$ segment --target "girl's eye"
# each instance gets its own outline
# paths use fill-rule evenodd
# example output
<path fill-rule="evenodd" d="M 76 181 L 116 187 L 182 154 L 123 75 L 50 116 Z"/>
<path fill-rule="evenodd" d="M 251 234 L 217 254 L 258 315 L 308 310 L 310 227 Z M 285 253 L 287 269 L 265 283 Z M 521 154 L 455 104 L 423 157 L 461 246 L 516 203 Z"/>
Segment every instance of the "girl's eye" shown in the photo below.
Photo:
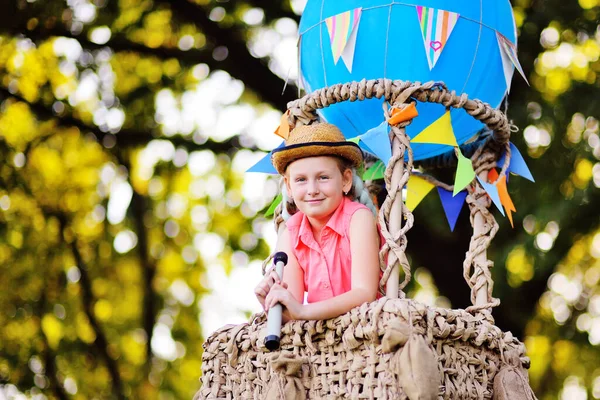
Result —
<path fill-rule="evenodd" d="M 324 180 L 329 179 L 329 177 L 325 175 L 319 177 L 321 178 L 319 179 Z"/>
<path fill-rule="evenodd" d="M 304 182 L 305 180 L 305 178 L 299 177 L 300 178 L 296 178 L 295 181 L 298 182 Z"/>

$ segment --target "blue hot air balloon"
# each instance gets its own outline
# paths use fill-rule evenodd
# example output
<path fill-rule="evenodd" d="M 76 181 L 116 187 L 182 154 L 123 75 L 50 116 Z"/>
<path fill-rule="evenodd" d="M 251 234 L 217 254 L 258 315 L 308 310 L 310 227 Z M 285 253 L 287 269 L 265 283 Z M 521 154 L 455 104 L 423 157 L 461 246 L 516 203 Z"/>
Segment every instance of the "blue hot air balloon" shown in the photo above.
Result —
<path fill-rule="evenodd" d="M 458 94 L 465 93 L 472 99 L 477 98 L 497 108 L 507 93 L 515 65 L 519 68 L 516 58 L 516 28 L 509 0 L 417 0 L 410 2 L 383 0 L 308 0 L 299 27 L 299 59 L 301 84 L 308 93 L 334 84 L 367 79 L 387 78 L 417 82 L 439 81 Z M 337 125 L 348 138 L 356 137 L 381 124 L 384 120 L 381 104 L 381 99 L 339 103 L 320 111 L 326 120 Z M 472 138 L 484 126 L 461 109 L 451 110 L 452 124 L 457 140 L 460 145 Z M 419 115 L 406 130 L 411 139 L 445 113 L 445 108 L 440 104 L 419 103 L 417 107 Z M 447 151 L 449 147 L 435 144 L 413 144 L 414 160 L 431 157 Z"/>

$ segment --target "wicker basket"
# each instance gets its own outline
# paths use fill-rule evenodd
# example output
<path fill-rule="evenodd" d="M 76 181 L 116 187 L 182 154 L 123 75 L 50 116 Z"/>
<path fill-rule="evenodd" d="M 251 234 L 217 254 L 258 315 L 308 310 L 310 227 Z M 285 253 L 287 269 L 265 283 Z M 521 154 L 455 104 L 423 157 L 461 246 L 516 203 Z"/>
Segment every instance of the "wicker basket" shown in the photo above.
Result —
<path fill-rule="evenodd" d="M 283 325 L 280 351 L 270 353 L 264 345 L 266 325 L 264 313 L 258 314 L 247 324 L 225 326 L 211 335 L 204 344 L 201 387 L 195 398 L 218 399 L 293 399 L 299 398 L 415 399 L 534 399 L 526 374 L 529 363 L 523 344 L 494 325 L 490 310 L 500 302 L 492 297 L 491 261 L 487 260 L 486 250 L 499 227 L 488 209 L 490 201 L 476 181 L 470 186 L 467 198 L 474 232 L 463 267 L 465 279 L 471 288 L 472 306 L 464 310 L 433 308 L 405 298 L 402 290 L 410 278 L 410 267 L 404 255 L 406 244 L 405 233 L 413 224 L 412 214 L 403 205 L 400 194 L 413 168 L 412 152 L 404 128 L 411 120 L 392 124 L 393 154 L 386 171 L 387 197 L 381 208 L 379 220 L 386 241 L 379 258 L 389 262 L 382 267 L 381 289 L 387 288 L 387 295 L 372 303 L 362 305 L 337 318 L 324 321 L 293 321 Z M 376 97 L 385 99 L 391 106 L 401 109 L 415 101 L 440 103 L 447 107 L 464 108 L 470 115 L 486 124 L 492 133 L 472 157 L 476 173 L 480 176 L 495 166 L 500 152 L 507 147 L 510 131 L 505 115 L 488 105 L 448 91 L 438 83 L 415 84 L 401 81 L 374 80 L 344 84 L 322 89 L 288 105 L 290 125 L 308 124 L 317 119 L 316 110 L 341 101 L 353 101 Z M 505 173 L 510 157 L 508 153 L 500 175 Z M 398 286 L 400 269 L 404 270 L 404 281 Z M 383 110 L 389 122 L 391 114 L 387 108 Z M 404 226 L 397 223 L 400 215 Z M 282 220 L 276 218 L 276 227 Z"/>
<path fill-rule="evenodd" d="M 196 398 L 219 399 L 265 399 L 272 378 L 285 373 L 272 367 L 273 358 L 285 353 L 302 366 L 293 377 L 299 379 L 308 398 L 361 398 L 404 399 L 408 398 L 399 383 L 392 359 L 402 350 L 393 348 L 386 353 L 384 349 L 384 337 L 396 320 L 412 326 L 412 333 L 423 336 L 435 351 L 443 379 L 438 382 L 432 381 L 440 398 L 455 399 L 492 399 L 494 379 L 503 365 L 503 353 L 516 354 L 522 367 L 528 368 L 530 362 L 524 355 L 524 346 L 509 333 L 504 333 L 481 314 L 475 316 L 462 310 L 431 308 L 408 299 L 383 299 L 352 310 L 343 316 L 327 321 L 294 321 L 283 326 L 280 352 L 269 353 L 264 346 L 265 321 L 261 319 L 242 325 L 225 327 L 216 332 L 205 342 L 202 369 L 202 386 Z"/>

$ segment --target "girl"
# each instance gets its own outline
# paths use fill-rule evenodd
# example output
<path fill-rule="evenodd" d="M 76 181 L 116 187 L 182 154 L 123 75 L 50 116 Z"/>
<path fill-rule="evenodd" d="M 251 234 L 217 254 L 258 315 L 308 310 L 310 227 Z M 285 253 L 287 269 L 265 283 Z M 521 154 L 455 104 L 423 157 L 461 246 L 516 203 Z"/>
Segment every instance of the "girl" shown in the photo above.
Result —
<path fill-rule="evenodd" d="M 274 270 L 270 271 L 255 289 L 255 293 L 265 312 L 279 302 L 284 307 L 283 320 L 321 320 L 336 317 L 359 305 L 376 299 L 380 273 L 378 256 L 379 236 L 373 212 L 366 206 L 350 199 L 349 193 L 353 193 L 353 170 L 363 162 L 362 153 L 356 144 L 347 142 L 339 129 L 333 125 L 324 123 L 315 123 L 311 125 L 298 127 L 291 132 L 283 147 L 273 151 L 272 162 L 279 173 L 283 176 L 288 195 L 298 211 L 287 220 L 284 228 L 279 232 L 276 250 L 287 252 L 288 258 L 282 282 Z M 304 292 L 307 292 L 307 304 L 303 304 Z"/>

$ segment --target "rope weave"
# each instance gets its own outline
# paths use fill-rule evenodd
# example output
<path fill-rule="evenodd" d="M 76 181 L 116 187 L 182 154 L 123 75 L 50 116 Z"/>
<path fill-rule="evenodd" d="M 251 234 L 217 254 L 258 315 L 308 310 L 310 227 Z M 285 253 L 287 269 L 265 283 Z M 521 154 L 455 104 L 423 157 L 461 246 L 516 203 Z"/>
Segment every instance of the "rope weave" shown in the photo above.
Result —
<path fill-rule="evenodd" d="M 398 232 L 390 232 L 390 214 L 395 201 L 402 201 L 402 190 L 409 180 L 413 165 L 413 156 L 410 141 L 404 129 L 412 121 L 406 121 L 391 127 L 392 136 L 400 142 L 399 152 L 390 159 L 384 175 L 385 182 L 388 192 L 379 212 L 379 219 L 380 229 L 385 241 L 379 252 L 380 267 L 382 268 L 383 274 L 380 280 L 380 291 L 384 289 L 394 268 L 401 267 L 404 273 L 404 278 L 399 287 L 399 297 L 404 298 L 403 290 L 410 281 L 411 277 L 411 269 L 405 256 L 407 244 L 406 234 L 412 227 L 414 223 L 414 218 L 411 212 L 403 205 L 402 212 L 404 223 Z M 397 186 L 393 186 L 392 179 L 397 163 L 404 163 L 405 153 L 408 153 L 408 161 L 404 167 Z M 390 114 L 384 102 L 384 113 L 386 120 L 390 119 Z M 387 262 L 390 251 L 395 255 L 393 264 Z M 403 110 L 408 104 L 401 104 L 396 107 Z"/>
<path fill-rule="evenodd" d="M 453 91 L 449 91 L 442 83 L 428 82 L 423 84 L 397 80 L 393 81 L 389 79 L 376 79 L 334 85 L 317 90 L 287 104 L 290 111 L 289 121 L 292 127 L 297 123 L 303 125 L 308 124 L 312 121 L 317 119 L 316 111 L 342 101 L 354 101 L 375 98 L 379 99 L 383 98 L 391 104 L 405 104 L 409 98 L 423 102 L 429 102 L 441 104 L 448 108 L 462 108 L 470 115 L 487 125 L 489 129 L 493 131 L 491 139 L 500 145 L 507 143 L 510 137 L 511 128 L 506 117 L 502 112 L 479 100 L 468 99 L 466 94 L 458 95 Z"/>
<path fill-rule="evenodd" d="M 494 264 L 491 260 L 487 259 L 486 252 L 499 227 L 489 208 L 491 204 L 491 200 L 479 183 L 475 181 L 470 187 L 466 200 L 470 210 L 470 220 L 473 227 L 478 216 L 483 220 L 481 233 L 474 230 L 463 265 L 463 276 L 471 289 L 471 299 L 472 305 L 465 310 L 469 312 L 480 312 L 500 305 L 500 300 L 492 296 L 494 283 L 490 271 Z M 496 166 L 497 157 L 489 141 L 479 148 L 472 156 L 472 160 L 476 176 L 483 172 L 487 172 Z M 507 143 L 506 148 L 506 158 L 498 179 L 505 179 L 505 172 L 510 162 L 510 149 Z M 482 304 L 476 304 L 477 293 L 486 288 L 486 302 Z"/>

